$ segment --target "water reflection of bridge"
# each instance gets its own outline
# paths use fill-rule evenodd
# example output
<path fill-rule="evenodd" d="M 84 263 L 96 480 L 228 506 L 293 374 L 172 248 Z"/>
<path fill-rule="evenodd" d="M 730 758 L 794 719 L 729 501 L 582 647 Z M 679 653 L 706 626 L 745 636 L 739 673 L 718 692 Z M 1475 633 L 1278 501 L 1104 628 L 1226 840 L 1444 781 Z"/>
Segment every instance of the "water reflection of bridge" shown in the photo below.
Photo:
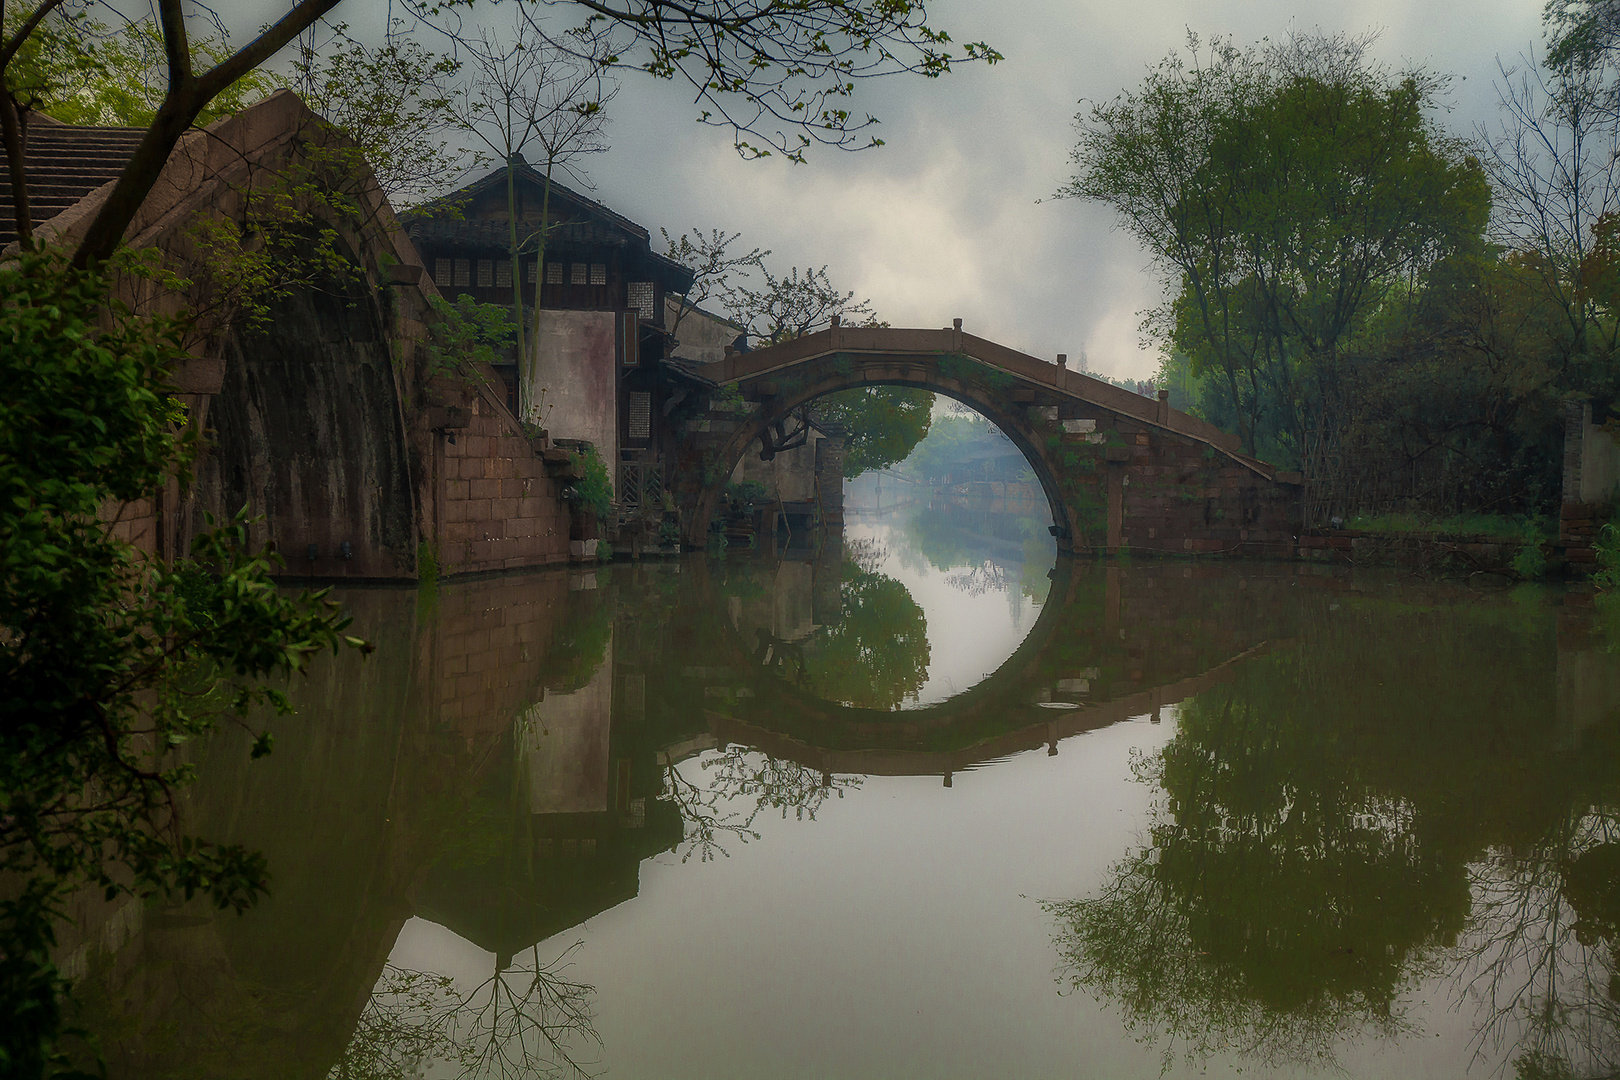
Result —
<path fill-rule="evenodd" d="M 830 706 L 781 681 L 749 651 L 732 608 L 810 614 L 828 588 L 819 563 L 791 567 L 683 562 L 578 575 L 534 574 L 443 586 L 433 607 L 409 592 L 369 591 L 345 597 L 380 650 L 368 663 L 351 657 L 321 668 L 295 692 L 304 714 L 279 726 L 276 754 L 250 766 L 246 736 L 225 732 L 206 751 L 189 811 L 197 832 L 265 851 L 273 872 L 274 896 L 246 917 L 216 917 L 199 902 L 130 910 L 83 902 L 81 930 L 63 937 L 63 961 L 95 990 L 89 1024 L 123 1034 L 107 1046 L 112 1075 L 325 1076 L 348 1046 L 403 926 L 411 917 L 435 920 L 500 959 L 638 895 L 641 862 L 690 836 L 691 822 L 668 796 L 669 774 L 684 758 L 738 743 L 798 764 L 808 799 L 831 773 L 954 775 L 1013 753 L 1059 750 L 1064 739 L 1164 708 L 1251 669 L 1258 655 L 1330 623 L 1329 606 L 1354 583 L 1294 567 L 1066 564 L 1025 644 L 979 687 L 937 706 L 898 713 Z M 1620 693 L 1600 645 L 1572 630 L 1556 643 L 1558 713 L 1569 741 L 1611 711 Z"/>
<path fill-rule="evenodd" d="M 1023 709 L 1021 716 L 1031 722 L 954 749 L 858 748 L 827 748 L 779 729 L 787 725 L 766 726 L 771 720 L 756 722 L 719 712 L 706 713 L 714 747 L 738 742 L 774 757 L 794 761 L 825 774 L 855 774 L 875 776 L 942 775 L 946 786 L 952 786 L 952 775 L 1044 746 L 1048 754 L 1055 755 L 1062 740 L 1144 716 L 1158 724 L 1163 709 L 1230 679 L 1230 667 L 1267 647 L 1263 643 L 1200 675 L 1105 701 L 1046 711 L 1047 719 Z M 927 737 L 927 724 L 899 719 L 885 731 L 895 742 L 922 741 Z M 1044 704 L 1062 706 L 1072 704 L 1060 698 Z"/>
<path fill-rule="evenodd" d="M 1049 597 L 1022 644 L 992 675 L 942 703 L 897 711 L 862 708 L 822 700 L 787 681 L 748 639 L 768 630 L 773 642 L 790 636 L 793 628 L 781 626 L 780 613 L 805 608 L 791 599 L 793 592 L 823 593 L 816 576 L 834 573 L 831 567 L 769 578 L 775 589 L 749 607 L 733 604 L 728 617 L 704 643 L 704 662 L 685 669 L 702 684 L 704 725 L 717 740 L 745 743 L 824 771 L 949 775 L 979 763 L 1045 745 L 1054 754 L 1061 739 L 1133 717 L 1151 715 L 1225 678 L 1228 669 L 1288 630 L 1277 618 L 1263 615 L 1277 589 L 1288 589 L 1293 574 L 1256 572 L 1245 578 L 1190 565 L 1157 565 L 1131 569 L 1061 562 L 1052 571 Z M 738 586 L 699 568 L 700 586 L 716 608 L 724 608 L 723 593 Z"/>

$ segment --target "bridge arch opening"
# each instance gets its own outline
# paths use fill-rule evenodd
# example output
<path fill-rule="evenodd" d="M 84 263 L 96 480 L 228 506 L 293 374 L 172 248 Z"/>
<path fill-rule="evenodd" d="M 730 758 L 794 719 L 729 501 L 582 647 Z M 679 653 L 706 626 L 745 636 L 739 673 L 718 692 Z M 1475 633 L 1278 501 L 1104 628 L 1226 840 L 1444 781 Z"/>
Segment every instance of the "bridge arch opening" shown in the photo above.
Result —
<path fill-rule="evenodd" d="M 910 371 L 910 377 L 876 374 L 852 367 L 808 383 L 782 388 L 785 392 L 756 391 L 749 411 L 716 452 L 683 530 L 687 544 L 700 547 L 706 542 L 728 483 L 748 456 L 782 448 L 783 440 L 791 441 L 800 427 L 798 419 L 819 399 L 850 389 L 893 386 L 926 390 L 986 420 L 1017 450 L 1029 467 L 1044 496 L 1054 534 L 1065 538 L 1071 520 L 1052 464 L 1045 455 L 1041 439 L 1024 418 L 1000 403 L 995 394 L 978 391 L 970 382 L 939 377 L 928 371 Z"/>
<path fill-rule="evenodd" d="M 1052 535 L 1054 495 L 1040 480 L 1042 461 L 1005 426 L 972 405 L 972 397 L 927 383 L 868 382 L 862 385 L 936 390 L 929 433 L 900 465 L 916 483 L 905 506 L 876 514 L 845 484 L 842 542 L 817 543 L 817 554 L 779 550 L 775 559 L 728 562 L 728 572 L 756 574 L 753 585 L 728 601 L 728 619 L 757 664 L 773 670 L 806 693 L 838 706 L 879 711 L 927 709 L 952 699 L 994 675 L 1018 652 L 1041 618 L 1058 553 Z M 806 423 L 801 411 L 820 399 L 806 396 L 804 402 L 757 410 L 749 430 L 766 427 L 765 441 L 748 441 L 738 461 L 758 460 L 801 435 Z M 751 476 L 768 482 L 768 471 L 755 467 Z"/>

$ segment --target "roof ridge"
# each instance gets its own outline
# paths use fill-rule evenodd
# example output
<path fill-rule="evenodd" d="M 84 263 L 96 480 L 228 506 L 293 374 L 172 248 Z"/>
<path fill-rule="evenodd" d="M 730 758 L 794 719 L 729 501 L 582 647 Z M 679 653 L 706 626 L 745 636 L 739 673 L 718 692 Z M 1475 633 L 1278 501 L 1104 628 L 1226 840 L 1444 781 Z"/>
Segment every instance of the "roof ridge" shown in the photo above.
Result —
<path fill-rule="evenodd" d="M 414 208 L 412 216 L 435 217 L 435 209 L 478 194 L 499 183 L 504 183 L 505 166 L 498 166 L 488 174 L 455 190 Z M 560 195 L 604 216 L 633 234 L 650 241 L 650 232 L 642 226 L 618 213 L 602 203 L 583 194 L 553 178 L 550 183 L 553 196 Z M 543 185 L 547 182 L 545 174 L 519 157 L 516 163 L 519 172 L 532 182 Z"/>

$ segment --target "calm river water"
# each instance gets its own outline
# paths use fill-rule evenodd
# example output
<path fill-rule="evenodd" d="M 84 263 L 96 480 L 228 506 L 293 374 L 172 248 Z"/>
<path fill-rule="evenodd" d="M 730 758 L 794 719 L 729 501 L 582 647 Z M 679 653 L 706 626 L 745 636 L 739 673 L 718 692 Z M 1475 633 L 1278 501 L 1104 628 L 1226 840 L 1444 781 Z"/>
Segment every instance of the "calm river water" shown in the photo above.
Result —
<path fill-rule="evenodd" d="M 840 545 L 446 583 L 430 593 L 366 588 L 341 593 L 378 652 L 326 662 L 295 689 L 298 715 L 278 722 L 275 754 L 250 763 L 248 737 L 225 733 L 204 749 L 188 809 L 196 831 L 264 850 L 274 895 L 243 917 L 191 905 L 86 906 L 62 953 L 114 1076 L 311 1078 L 602 1075 L 617 1078 L 920 1078 L 1348 1075 L 1355 1078 L 1610 1076 L 1620 1065 L 1620 666 L 1588 595 L 1495 582 L 1446 583 L 1294 565 L 1057 562 L 1045 530 L 1017 517 L 913 510 L 851 523 Z"/>

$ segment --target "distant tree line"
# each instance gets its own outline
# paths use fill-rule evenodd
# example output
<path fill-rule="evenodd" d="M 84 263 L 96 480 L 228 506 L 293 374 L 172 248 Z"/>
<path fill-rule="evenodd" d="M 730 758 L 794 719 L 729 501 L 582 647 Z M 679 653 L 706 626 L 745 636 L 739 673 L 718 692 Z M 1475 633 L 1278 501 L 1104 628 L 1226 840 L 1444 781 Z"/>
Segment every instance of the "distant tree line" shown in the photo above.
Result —
<path fill-rule="evenodd" d="M 1560 497 L 1563 402 L 1590 400 L 1596 418 L 1608 418 L 1616 399 L 1616 150 L 1620 145 L 1620 8 L 1553 1 L 1545 12 L 1549 46 L 1539 65 L 1501 71 L 1502 123 L 1467 140 L 1447 133 L 1434 118 L 1446 81 L 1424 70 L 1393 72 L 1369 60 L 1370 37 L 1296 35 L 1252 49 L 1195 38 L 1152 70 L 1140 88 L 1094 106 L 1077 118 L 1076 172 L 1059 194 L 1108 204 L 1157 260 L 1168 301 L 1144 322 L 1165 356 L 1159 378 L 1176 403 L 1241 436 L 1245 451 L 1312 476 L 1316 514 L 1384 511 L 1532 513 L 1550 510 Z"/>

